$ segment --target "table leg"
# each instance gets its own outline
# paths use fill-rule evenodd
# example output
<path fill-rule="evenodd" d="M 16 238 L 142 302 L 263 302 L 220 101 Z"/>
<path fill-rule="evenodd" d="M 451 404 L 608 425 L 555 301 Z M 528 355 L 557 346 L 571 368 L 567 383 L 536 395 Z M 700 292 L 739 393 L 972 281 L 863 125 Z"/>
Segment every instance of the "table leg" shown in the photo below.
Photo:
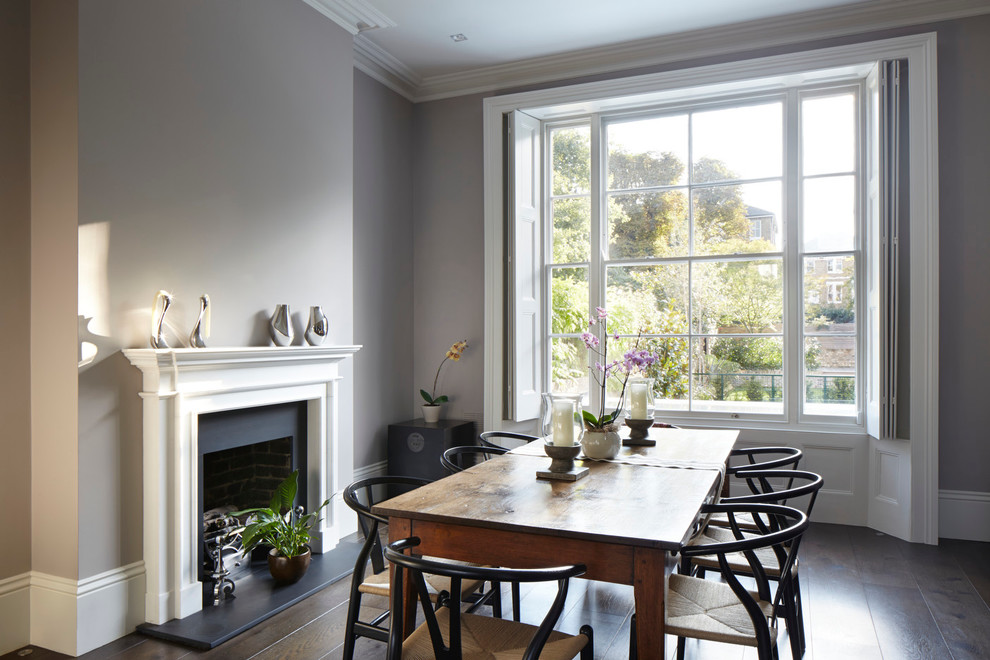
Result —
<path fill-rule="evenodd" d="M 666 588 L 666 580 L 673 565 L 668 566 L 668 556 L 665 550 L 646 548 L 636 548 L 635 553 L 633 580 L 636 616 L 637 653 L 639 660 L 663 660 L 665 651 L 664 644 L 664 600 Z"/>
<path fill-rule="evenodd" d="M 403 639 L 409 636 L 415 629 L 417 599 L 415 590 L 412 583 L 407 574 L 403 584 Z M 390 543 L 413 536 L 412 531 L 411 519 L 390 518 L 388 531 Z M 390 583 L 394 585 L 394 566 L 390 564 Z"/>

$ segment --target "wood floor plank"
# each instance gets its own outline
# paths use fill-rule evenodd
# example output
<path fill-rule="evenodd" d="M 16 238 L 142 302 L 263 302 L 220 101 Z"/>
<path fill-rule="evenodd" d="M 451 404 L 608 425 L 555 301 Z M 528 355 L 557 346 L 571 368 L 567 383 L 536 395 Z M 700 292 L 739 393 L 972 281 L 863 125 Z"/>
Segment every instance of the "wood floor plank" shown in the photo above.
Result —
<path fill-rule="evenodd" d="M 952 660 L 950 652 L 919 588 L 915 587 L 897 587 L 869 584 L 864 587 L 884 660 Z"/>
<path fill-rule="evenodd" d="M 990 557 L 990 549 L 986 543 L 945 539 L 940 539 L 940 549 L 948 550 L 954 558 L 984 602 L 990 607 Z"/>
<path fill-rule="evenodd" d="M 906 542 L 896 538 L 868 528 L 849 528 L 849 535 L 857 563 L 858 573 L 863 583 L 894 587 L 917 588 L 913 562 L 904 555 Z"/>
<path fill-rule="evenodd" d="M 872 620 L 856 558 L 847 528 L 831 529 L 838 526 L 825 525 L 814 533 L 809 533 L 801 549 L 802 561 L 801 572 L 809 578 L 808 589 L 802 591 L 805 596 L 805 620 L 809 622 L 816 655 L 823 658 L 837 658 L 881 660 L 879 644 Z"/>
<path fill-rule="evenodd" d="M 312 660 L 326 655 L 339 645 L 344 633 L 348 608 L 346 603 L 341 603 L 334 608 L 278 641 L 256 655 L 252 656 L 252 660 Z"/>

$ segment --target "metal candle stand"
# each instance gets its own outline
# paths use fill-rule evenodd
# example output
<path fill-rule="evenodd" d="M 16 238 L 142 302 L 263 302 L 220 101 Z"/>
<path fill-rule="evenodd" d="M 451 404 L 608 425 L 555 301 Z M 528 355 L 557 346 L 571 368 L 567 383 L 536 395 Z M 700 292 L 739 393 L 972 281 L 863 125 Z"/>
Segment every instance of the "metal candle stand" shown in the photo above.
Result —
<path fill-rule="evenodd" d="M 631 430 L 629 438 L 624 439 L 622 444 L 625 446 L 656 446 L 656 440 L 648 438 L 649 429 L 654 425 L 654 419 L 635 419 L 625 418 L 624 422 Z"/>

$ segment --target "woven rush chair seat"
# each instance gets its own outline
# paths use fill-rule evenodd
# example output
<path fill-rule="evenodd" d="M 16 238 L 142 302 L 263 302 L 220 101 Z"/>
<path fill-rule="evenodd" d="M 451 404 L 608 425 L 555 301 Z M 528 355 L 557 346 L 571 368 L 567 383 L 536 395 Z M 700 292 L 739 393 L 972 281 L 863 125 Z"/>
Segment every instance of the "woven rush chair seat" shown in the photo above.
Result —
<path fill-rule="evenodd" d="M 380 573 L 370 573 L 358 587 L 361 592 L 366 594 L 382 596 L 387 598 L 390 594 L 390 583 L 388 570 Z M 436 601 L 441 592 L 450 592 L 450 579 L 446 577 L 433 575 L 426 575 L 426 583 L 432 602 Z M 463 580 L 461 586 L 461 598 L 466 600 L 468 596 L 482 587 L 483 582 L 475 580 Z"/>
<path fill-rule="evenodd" d="M 477 615 L 460 614 L 462 655 L 463 660 L 498 660 L 521 659 L 530 641 L 536 633 L 537 626 Z M 572 635 L 553 631 L 539 656 L 540 660 L 570 660 L 580 653 L 588 641 L 583 635 Z M 402 660 L 434 660 L 435 654 L 428 628 L 422 625 L 407 639 L 402 643 Z M 442 606 L 435 614 L 444 640 L 449 644 L 450 636 L 450 609 Z"/>
<path fill-rule="evenodd" d="M 709 526 L 699 535 L 689 541 L 688 546 L 715 544 L 713 543 L 727 543 L 736 540 L 734 535 L 730 529 Z M 780 572 L 779 559 L 771 548 L 759 548 L 753 551 L 769 579 L 779 579 Z M 737 552 L 724 555 L 729 566 L 735 573 L 748 574 L 751 570 L 750 564 L 742 553 Z M 716 571 L 720 569 L 718 560 L 710 556 L 700 556 L 692 559 L 693 565 Z M 797 557 L 793 565 L 797 565 Z M 743 528 L 742 523 L 738 527 Z"/>
<path fill-rule="evenodd" d="M 669 581 L 668 592 L 665 602 L 666 613 L 665 632 L 670 635 L 691 637 L 711 641 L 757 647 L 756 629 L 749 614 L 728 584 L 676 574 L 671 574 Z M 772 603 L 760 599 L 758 593 L 750 592 L 767 618 L 772 614 Z M 776 645 L 777 631 L 775 625 L 770 625 L 770 643 Z"/>
<path fill-rule="evenodd" d="M 570 578 L 584 574 L 586 568 L 582 564 L 541 569 L 517 569 L 467 565 L 436 558 L 429 559 L 412 554 L 420 543 L 420 538 L 413 537 L 389 543 L 384 549 L 384 555 L 393 566 L 394 589 L 391 596 L 391 610 L 394 623 L 406 620 L 405 586 L 411 587 L 416 596 L 425 621 L 404 640 L 402 626 L 393 624 L 388 637 L 388 660 L 432 660 L 436 658 L 482 660 L 569 660 L 580 654 L 581 660 L 592 660 L 594 656 L 593 631 L 590 626 L 582 626 L 578 635 L 565 634 L 553 629 L 563 612 Z M 461 611 L 459 583 L 463 580 L 481 580 L 495 583 L 557 582 L 556 596 L 539 626 L 493 617 L 486 617 Z M 424 576 L 429 574 L 446 576 L 451 579 L 452 591 L 439 608 L 431 607 Z"/>
<path fill-rule="evenodd" d="M 751 514 L 742 514 L 736 517 L 737 524 L 742 529 L 752 531 L 759 530 Z M 727 515 L 723 514 L 714 514 L 708 521 L 708 525 L 713 526 L 726 528 L 730 527 Z"/>

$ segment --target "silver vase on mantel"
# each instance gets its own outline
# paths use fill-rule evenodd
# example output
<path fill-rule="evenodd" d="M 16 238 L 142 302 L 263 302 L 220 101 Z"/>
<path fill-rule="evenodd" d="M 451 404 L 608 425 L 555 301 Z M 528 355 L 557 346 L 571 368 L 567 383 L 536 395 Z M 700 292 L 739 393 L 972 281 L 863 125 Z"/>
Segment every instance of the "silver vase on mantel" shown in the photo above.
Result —
<path fill-rule="evenodd" d="M 312 346 L 317 346 L 322 344 L 326 339 L 329 332 L 329 322 L 322 310 L 321 306 L 312 306 L 310 309 L 310 314 L 309 321 L 304 336 L 308 344 Z"/>
<path fill-rule="evenodd" d="M 273 342 L 277 346 L 283 347 L 291 345 L 294 337 L 291 322 L 289 306 L 286 304 L 277 304 L 269 322 L 269 333 Z"/>
<path fill-rule="evenodd" d="M 206 348 L 206 340 L 210 337 L 211 315 L 210 299 L 207 294 L 203 294 L 200 298 L 200 312 L 195 325 L 189 336 L 189 341 L 190 347 L 197 348 Z"/>

